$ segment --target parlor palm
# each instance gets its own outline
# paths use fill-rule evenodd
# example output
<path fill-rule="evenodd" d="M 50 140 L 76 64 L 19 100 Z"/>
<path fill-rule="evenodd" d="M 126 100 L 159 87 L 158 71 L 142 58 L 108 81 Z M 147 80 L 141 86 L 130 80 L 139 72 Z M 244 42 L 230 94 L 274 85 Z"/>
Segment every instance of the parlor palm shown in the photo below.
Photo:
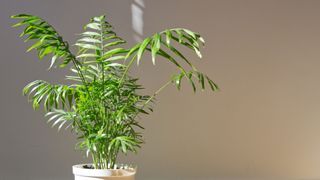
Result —
<path fill-rule="evenodd" d="M 71 52 L 69 45 L 52 26 L 42 19 L 36 16 L 25 14 L 20 14 L 11 17 L 22 20 L 13 27 L 25 25 L 25 28 L 20 35 L 25 37 L 25 41 L 30 41 L 34 42 L 28 50 L 36 49 L 40 59 L 50 56 L 50 64 L 49 69 L 57 66 L 63 68 L 71 65 L 71 74 L 65 78 L 74 82 L 68 85 L 60 84 L 52 84 L 43 80 L 37 80 L 30 83 L 23 88 L 23 94 L 28 96 L 34 109 L 38 109 L 42 103 L 49 122 L 58 129 L 70 127 L 79 140 L 77 147 L 86 151 L 87 156 L 92 156 L 94 168 L 101 169 L 114 168 L 116 163 L 117 155 L 121 152 L 125 154 L 130 151 L 135 153 L 143 141 L 139 129 L 144 129 L 137 120 L 137 116 L 142 113 L 147 114 L 153 110 L 150 104 L 161 90 L 172 84 L 180 89 L 182 80 L 186 79 L 190 84 L 193 90 L 197 90 L 197 82 L 202 90 L 207 86 L 215 92 L 218 88 L 215 83 L 204 74 L 198 71 L 194 65 L 178 50 L 174 43 L 193 50 L 201 59 L 200 46 L 204 44 L 204 40 L 199 34 L 187 29 L 180 28 L 168 29 L 148 37 L 131 48 L 123 48 L 126 42 L 115 33 L 112 27 L 106 20 L 105 15 L 92 18 L 89 23 L 85 25 L 83 32 L 75 44 L 78 48 L 77 55 Z M 177 73 L 172 75 L 171 79 L 152 95 L 142 95 L 139 90 L 144 88 L 138 83 L 138 79 L 129 75 L 129 70 L 135 62 L 139 64 L 143 55 L 148 51 L 151 55 L 151 61 L 155 64 L 156 56 L 161 56 L 163 60 L 170 62 L 177 68 Z"/>

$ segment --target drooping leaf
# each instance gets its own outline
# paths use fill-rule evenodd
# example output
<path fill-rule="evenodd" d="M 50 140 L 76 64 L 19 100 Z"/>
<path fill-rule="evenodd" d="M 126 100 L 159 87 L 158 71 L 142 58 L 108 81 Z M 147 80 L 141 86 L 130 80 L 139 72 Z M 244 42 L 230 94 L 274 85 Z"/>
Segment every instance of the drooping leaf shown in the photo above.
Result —
<path fill-rule="evenodd" d="M 137 44 L 133 47 L 131 48 L 127 54 L 125 59 L 128 59 L 134 52 L 138 51 L 139 47 L 140 49 L 141 43 L 139 43 Z"/>
<path fill-rule="evenodd" d="M 58 57 L 57 55 L 54 55 L 51 60 L 51 63 L 48 69 L 51 69 L 52 67 L 55 63 Z"/>
<path fill-rule="evenodd" d="M 25 24 L 25 28 L 19 37 L 26 36 L 25 42 L 32 40 L 37 40 L 27 51 L 28 52 L 35 48 L 38 52 L 38 55 L 40 59 L 50 54 L 57 57 L 56 59 L 62 59 L 63 63 L 70 62 L 62 58 L 69 58 L 75 56 L 71 53 L 69 49 L 68 43 L 62 39 L 62 38 L 55 30 L 52 26 L 42 19 L 34 15 L 22 14 L 11 16 L 11 18 L 16 19 L 24 19 L 13 26 L 17 27 Z M 53 67 L 53 64 L 49 66 Z"/>
<path fill-rule="evenodd" d="M 170 30 L 166 30 L 165 32 L 166 36 L 166 42 L 169 46 L 170 45 L 171 37 L 172 39 L 172 34 Z"/>
<path fill-rule="evenodd" d="M 26 50 L 28 51 L 26 52 L 30 52 L 32 49 L 36 48 L 42 44 L 42 41 L 38 41 L 38 42 L 34 44 Z"/>
<path fill-rule="evenodd" d="M 143 53 L 146 49 L 146 48 L 150 42 L 152 40 L 150 38 L 146 38 L 141 44 L 141 46 L 140 46 L 138 51 L 137 54 L 137 64 L 139 64 L 141 57 Z"/>
<path fill-rule="evenodd" d="M 152 46 L 151 50 L 152 54 L 152 61 L 155 66 L 155 57 L 160 48 L 160 45 L 161 37 L 157 32 L 153 37 L 152 42 Z"/>

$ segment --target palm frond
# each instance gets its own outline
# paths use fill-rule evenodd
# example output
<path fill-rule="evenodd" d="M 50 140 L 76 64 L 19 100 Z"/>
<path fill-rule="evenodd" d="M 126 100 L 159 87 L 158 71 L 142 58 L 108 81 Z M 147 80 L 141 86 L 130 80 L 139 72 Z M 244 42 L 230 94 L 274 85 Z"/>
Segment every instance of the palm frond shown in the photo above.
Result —
<path fill-rule="evenodd" d="M 97 63 L 101 63 L 106 62 L 107 59 L 113 56 L 118 54 L 122 54 L 127 52 L 127 50 L 116 46 L 126 43 L 123 39 L 116 35 L 110 23 L 105 20 L 105 16 L 98 16 L 100 17 L 95 17 L 91 19 L 90 23 L 85 26 L 85 32 L 81 33 L 82 38 L 79 39 L 75 45 L 79 47 L 79 53 L 76 57 L 84 60 L 84 61 L 93 59 Z"/>
<path fill-rule="evenodd" d="M 63 126 L 67 127 L 65 129 L 69 128 L 73 123 L 75 119 L 76 115 L 75 112 L 70 111 L 72 112 L 65 111 L 61 109 L 52 109 L 52 111 L 48 112 L 45 116 L 49 118 L 47 122 L 50 123 L 52 123 L 52 127 L 58 126 L 58 132 Z"/>
<path fill-rule="evenodd" d="M 23 93 L 24 95 L 28 95 L 28 98 L 32 103 L 34 109 L 38 109 L 41 102 L 43 102 L 44 108 L 47 112 L 54 108 L 62 108 L 71 107 L 76 96 L 76 91 L 73 87 L 73 85 L 70 86 L 57 84 L 53 85 L 45 81 L 41 80 L 37 80 L 30 83 L 23 88 Z"/>
<path fill-rule="evenodd" d="M 176 66 L 180 72 L 178 76 L 174 78 L 179 80 L 183 77 L 187 77 L 189 81 L 192 86 L 194 91 L 196 91 L 196 87 L 192 79 L 193 77 L 193 72 L 197 73 L 200 79 L 202 88 L 204 88 L 204 75 L 198 71 L 191 61 L 190 61 L 174 46 L 172 42 L 175 41 L 180 45 L 189 48 L 195 52 L 199 58 L 202 58 L 200 51 L 201 44 L 204 45 L 204 39 L 200 35 L 200 34 L 187 29 L 182 28 L 166 29 L 160 33 L 156 33 L 152 36 L 145 39 L 141 42 L 130 48 L 126 56 L 126 60 L 131 58 L 131 61 L 137 61 L 138 65 L 145 51 L 151 52 L 152 61 L 154 65 L 156 61 L 156 56 L 162 56 L 166 60 L 170 62 Z M 178 58 L 180 59 L 188 65 L 188 67 L 184 67 L 179 60 L 175 59 Z M 214 85 L 213 80 L 207 81 L 213 86 L 212 90 L 217 90 Z M 169 54 L 173 54 L 177 57 L 174 57 Z M 131 62 L 127 67 L 128 68 L 131 66 Z M 189 67 L 192 70 L 188 70 Z M 180 84 L 178 87 L 180 88 Z"/>
<path fill-rule="evenodd" d="M 14 27 L 25 26 L 25 28 L 19 37 L 26 36 L 25 42 L 32 40 L 34 40 L 34 44 L 28 48 L 27 52 L 28 52 L 34 49 L 38 50 L 38 55 L 40 59 L 46 56 L 51 55 L 51 60 L 50 64 L 49 69 L 53 67 L 55 64 L 59 64 L 59 67 L 64 67 L 72 61 L 78 63 L 75 58 L 75 57 L 70 51 L 68 42 L 64 41 L 62 37 L 58 33 L 51 25 L 39 17 L 37 16 L 25 14 L 12 15 L 11 18 L 16 19 L 23 19 L 18 23 L 12 26 Z M 61 60 L 57 63 L 58 58 Z"/>
<path fill-rule="evenodd" d="M 181 88 L 182 79 L 185 78 L 187 79 L 192 86 L 194 92 L 195 92 L 197 88 L 196 89 L 195 80 L 199 83 L 199 84 L 202 90 L 206 89 L 205 88 L 205 84 L 208 84 L 212 91 L 218 91 L 219 89 L 218 85 L 211 80 L 208 76 L 200 72 L 196 71 L 190 71 L 186 73 L 182 72 L 176 75 L 172 76 L 171 80 L 176 86 L 179 91 Z"/>

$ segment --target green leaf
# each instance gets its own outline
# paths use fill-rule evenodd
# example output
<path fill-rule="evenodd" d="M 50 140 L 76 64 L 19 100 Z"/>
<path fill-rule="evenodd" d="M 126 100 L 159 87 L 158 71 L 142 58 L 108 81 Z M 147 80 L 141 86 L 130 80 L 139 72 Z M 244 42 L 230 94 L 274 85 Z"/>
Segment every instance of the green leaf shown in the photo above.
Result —
<path fill-rule="evenodd" d="M 72 107 L 73 99 L 74 96 L 72 90 L 68 90 L 67 93 L 68 91 L 67 96 L 70 109 Z"/>
<path fill-rule="evenodd" d="M 85 37 L 80 39 L 77 41 L 82 42 L 96 43 L 101 43 L 101 41 L 100 40 L 88 37 Z"/>
<path fill-rule="evenodd" d="M 104 41 L 117 40 L 123 40 L 117 36 L 113 34 L 112 35 L 108 35 L 106 38 L 104 35 L 103 39 Z"/>
<path fill-rule="evenodd" d="M 202 55 L 200 51 L 195 47 L 194 46 L 194 50 L 199 58 L 202 58 Z"/>
<path fill-rule="evenodd" d="M 69 57 L 65 59 L 64 60 L 59 66 L 61 68 L 63 68 L 67 66 L 72 60 L 72 59 L 73 58 Z"/>
<path fill-rule="evenodd" d="M 23 19 L 27 18 L 34 17 L 34 16 L 27 14 L 16 14 L 18 15 L 14 15 L 10 16 L 11 18 L 16 19 L 22 18 Z"/>
<path fill-rule="evenodd" d="M 65 121 L 64 117 L 62 116 L 57 119 L 55 121 L 52 125 L 52 127 L 54 127 L 60 123 L 63 123 L 61 122 Z"/>
<path fill-rule="evenodd" d="M 184 73 L 186 73 L 185 69 L 172 57 L 167 53 L 161 49 L 160 48 L 158 54 L 164 57 L 168 60 L 174 64 Z"/>
<path fill-rule="evenodd" d="M 87 53 L 83 54 L 81 54 L 76 57 L 77 58 L 82 58 L 95 57 L 99 57 L 97 54 Z"/>
<path fill-rule="evenodd" d="M 69 80 L 77 81 L 78 82 L 82 82 L 81 78 L 77 76 L 66 76 L 66 79 Z"/>
<path fill-rule="evenodd" d="M 174 37 L 171 38 L 183 45 L 195 51 L 198 57 L 201 58 L 202 58 L 201 52 L 200 52 L 198 47 L 196 46 L 199 44 L 194 45 L 193 43 L 192 45 L 188 43 L 183 41 L 181 38 L 184 37 L 181 33 L 181 37 L 178 38 Z M 195 43 L 197 42 L 191 39 L 192 42 Z"/>
<path fill-rule="evenodd" d="M 58 130 L 59 132 L 60 130 L 67 121 L 64 121 L 59 125 Z"/>
<path fill-rule="evenodd" d="M 57 40 L 57 38 L 53 35 L 49 34 L 45 34 L 47 35 L 42 36 L 40 40 L 40 41 L 45 42 L 45 40 Z"/>
<path fill-rule="evenodd" d="M 125 153 L 126 155 L 127 151 L 127 150 L 125 142 L 121 142 L 122 149 L 123 153 Z"/>
<path fill-rule="evenodd" d="M 43 42 L 39 41 L 33 45 L 29 48 L 28 47 L 27 52 L 29 52 L 33 49 L 39 47 L 42 43 Z"/>
<path fill-rule="evenodd" d="M 199 37 L 199 39 L 202 43 L 202 45 L 205 45 L 205 41 L 203 37 Z"/>
<path fill-rule="evenodd" d="M 75 45 L 80 47 L 88 49 L 101 50 L 99 47 L 94 45 L 90 44 L 76 43 Z"/>
<path fill-rule="evenodd" d="M 183 34 L 180 30 L 176 29 L 175 32 L 177 33 L 178 37 L 178 41 L 181 45 L 183 42 Z"/>
<path fill-rule="evenodd" d="M 51 60 L 51 63 L 48 69 L 48 70 L 52 68 L 52 67 L 56 61 L 56 59 L 59 57 L 56 55 L 54 55 Z"/>
<path fill-rule="evenodd" d="M 153 41 L 151 50 L 152 54 L 152 61 L 155 66 L 155 57 L 160 48 L 160 44 L 161 38 L 160 40 L 161 36 L 158 34 L 160 33 L 156 33 L 153 37 Z"/>
<path fill-rule="evenodd" d="M 169 46 L 170 45 L 171 37 L 172 39 L 172 34 L 170 30 L 166 30 L 165 32 L 166 36 L 166 42 Z"/>
<path fill-rule="evenodd" d="M 206 89 L 205 88 L 204 75 L 202 73 L 198 72 L 197 73 L 199 82 L 201 85 L 202 90 Z"/>
<path fill-rule="evenodd" d="M 150 38 L 146 38 L 141 44 L 141 46 L 140 46 L 138 51 L 137 54 L 137 64 L 139 64 L 141 57 L 146 48 L 150 42 L 152 40 Z"/>
<path fill-rule="evenodd" d="M 38 51 L 39 53 L 39 58 L 42 59 L 43 57 L 48 55 L 49 54 L 54 52 L 54 50 L 51 46 L 47 46 L 49 47 L 41 48 L 42 49 Z"/>
<path fill-rule="evenodd" d="M 178 90 L 182 89 L 181 88 L 181 81 L 184 76 L 184 75 L 185 74 L 181 73 L 177 75 L 172 78 L 173 82 L 175 83 Z"/>
<path fill-rule="evenodd" d="M 120 54 L 127 53 L 128 51 L 127 49 L 121 48 L 114 48 L 116 49 L 112 49 L 108 51 L 107 51 L 101 59 L 103 61 L 107 58 L 108 58 L 115 55 Z"/>
<path fill-rule="evenodd" d="M 35 91 L 40 87 L 44 85 L 46 83 L 43 81 L 38 82 L 34 87 L 33 85 L 33 87 L 29 93 L 29 96 L 31 94 Z"/>
<path fill-rule="evenodd" d="M 220 89 L 219 88 L 217 85 L 218 84 L 216 84 L 207 76 L 205 76 L 210 86 L 212 91 L 216 91 Z"/>
<path fill-rule="evenodd" d="M 189 81 L 192 86 L 194 92 L 196 92 L 196 88 L 195 84 L 192 79 L 193 74 L 191 73 L 190 73 L 186 75 Z"/>
<path fill-rule="evenodd" d="M 28 34 L 33 33 L 34 27 L 30 26 L 27 26 L 19 36 L 20 37 L 21 37 Z M 26 42 L 30 39 L 28 38 L 24 41 Z M 31 34 L 34 35 L 35 37 L 35 34 Z"/>
<path fill-rule="evenodd" d="M 194 47 L 192 48 L 197 48 L 199 51 L 200 46 L 198 42 L 197 43 L 197 39 L 195 39 L 189 36 L 187 36 L 184 34 L 182 35 L 183 37 L 184 38 L 190 42 L 190 44 Z"/>
<path fill-rule="evenodd" d="M 127 57 L 124 56 L 115 56 L 111 57 L 105 60 L 106 61 L 110 61 L 123 60 Z"/>
<path fill-rule="evenodd" d="M 31 18 L 29 18 L 25 20 L 20 22 L 13 25 L 12 27 L 17 27 L 22 25 L 26 25 L 30 23 L 34 23 L 38 21 L 39 21 L 39 19 L 35 17 Z"/>
<path fill-rule="evenodd" d="M 97 30 L 101 30 L 100 24 L 98 23 L 92 22 L 94 23 L 90 23 L 85 26 L 85 30 L 87 28 L 89 28 Z"/>
<path fill-rule="evenodd" d="M 99 22 L 99 23 L 106 17 L 104 16 L 100 16 L 98 17 L 93 17 L 93 20 Z"/>
<path fill-rule="evenodd" d="M 27 95 L 31 87 L 37 84 L 39 84 L 43 82 L 42 80 L 36 80 L 32 82 L 31 82 L 24 87 L 23 90 L 23 95 Z"/>
<path fill-rule="evenodd" d="M 192 38 L 196 40 L 197 38 L 197 37 L 196 33 L 191 31 L 187 29 L 183 29 L 183 31 L 190 35 Z"/>
<path fill-rule="evenodd" d="M 139 43 L 135 45 L 135 46 L 131 48 L 127 54 L 125 59 L 127 59 L 135 52 L 140 48 L 141 44 L 142 43 Z"/>
<path fill-rule="evenodd" d="M 81 35 L 88 36 L 101 36 L 99 33 L 91 31 L 87 31 L 80 34 L 83 34 Z"/>
<path fill-rule="evenodd" d="M 119 41 L 115 41 L 110 43 L 105 44 L 104 47 L 105 48 L 118 45 L 121 44 L 123 44 L 127 42 L 123 40 L 117 40 Z"/>
<path fill-rule="evenodd" d="M 111 64 L 107 64 L 106 66 L 111 67 L 116 67 L 116 66 L 120 67 L 120 66 L 124 67 L 124 65 L 123 64 L 115 63 L 109 63 Z"/>
<path fill-rule="evenodd" d="M 181 58 L 194 70 L 196 70 L 195 66 L 188 60 L 187 59 L 184 55 L 175 48 L 174 47 L 163 42 L 161 43 L 163 44 L 168 48 L 175 54 Z"/>

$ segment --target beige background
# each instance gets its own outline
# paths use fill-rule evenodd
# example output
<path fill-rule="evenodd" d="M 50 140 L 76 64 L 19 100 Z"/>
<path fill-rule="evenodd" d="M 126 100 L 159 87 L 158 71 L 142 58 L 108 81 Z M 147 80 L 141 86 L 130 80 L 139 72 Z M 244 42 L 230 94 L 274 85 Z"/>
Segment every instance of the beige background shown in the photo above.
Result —
<path fill-rule="evenodd" d="M 199 68 L 208 74 L 221 86 L 220 93 L 200 92 L 194 95 L 189 86 L 185 86 L 180 93 L 172 86 L 160 95 L 154 113 L 140 119 L 146 128 L 145 135 L 146 143 L 138 154 L 123 158 L 123 162 L 133 162 L 139 165 L 138 180 L 164 179 L 168 180 L 205 179 L 320 179 L 320 23 L 320 1 L 297 0 L 253 1 L 244 0 L 224 1 L 165 0 L 157 1 L 145 0 L 144 19 L 144 37 L 168 27 L 186 27 L 199 32 L 205 37 L 207 44 L 203 52 L 204 57 L 202 61 L 195 61 Z M 65 38 L 73 44 L 76 39 L 75 33 L 81 32 L 81 27 L 93 15 L 107 14 L 117 31 L 133 45 L 133 32 L 131 24 L 131 0 L 75 0 L 37 1 L 1 0 L 0 5 L 1 42 L 0 79 L 1 118 L 0 131 L 0 180 L 35 180 L 72 179 L 71 165 L 87 161 L 81 153 L 74 151 L 74 137 L 68 132 L 57 133 L 56 129 L 52 129 L 45 123 L 42 112 L 34 112 L 21 93 L 21 88 L 28 82 L 35 79 L 43 79 L 57 82 L 57 78 L 62 79 L 67 71 L 56 70 L 47 72 L 48 62 L 38 62 L 34 53 L 25 54 L 26 45 L 17 37 L 19 30 L 10 28 L 12 21 L 8 19 L 9 15 L 25 12 L 43 17 L 56 27 Z M 135 73 L 142 76 L 141 81 L 150 93 L 166 81 L 173 69 L 171 65 L 158 61 L 156 66 L 152 66 L 149 58 L 145 58 L 144 62 Z M 196 56 L 188 52 L 190 58 L 196 60 Z"/>

